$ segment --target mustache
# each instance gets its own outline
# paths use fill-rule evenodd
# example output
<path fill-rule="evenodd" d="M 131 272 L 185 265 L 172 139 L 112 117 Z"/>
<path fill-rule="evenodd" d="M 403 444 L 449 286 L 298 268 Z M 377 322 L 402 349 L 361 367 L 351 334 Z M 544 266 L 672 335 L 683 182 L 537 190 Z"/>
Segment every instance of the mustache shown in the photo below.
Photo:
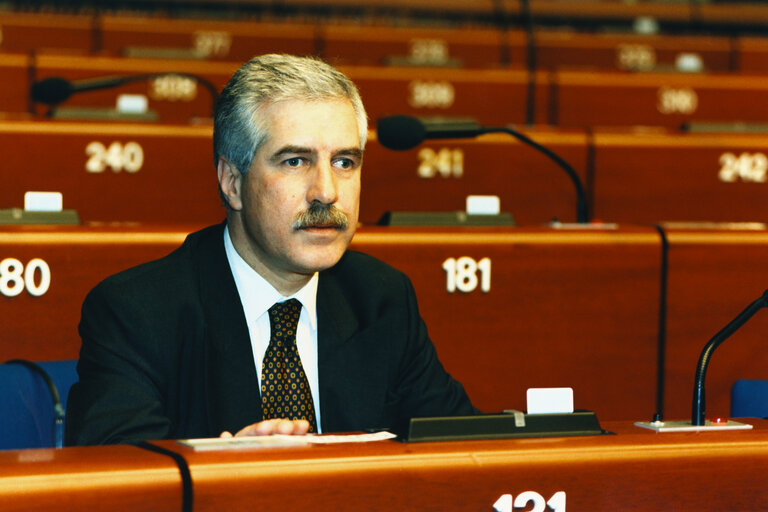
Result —
<path fill-rule="evenodd" d="M 348 216 L 342 211 L 338 209 L 332 204 L 312 203 L 307 210 L 298 214 L 293 224 L 293 228 L 297 230 L 317 226 L 330 227 L 342 230 L 346 229 L 349 223 Z"/>

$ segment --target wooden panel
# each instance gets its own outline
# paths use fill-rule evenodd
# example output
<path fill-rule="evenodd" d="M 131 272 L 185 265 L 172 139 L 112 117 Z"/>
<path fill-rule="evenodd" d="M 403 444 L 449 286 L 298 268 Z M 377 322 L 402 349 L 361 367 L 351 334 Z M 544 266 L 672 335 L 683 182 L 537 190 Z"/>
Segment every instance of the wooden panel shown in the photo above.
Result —
<path fill-rule="evenodd" d="M 513 214 L 518 225 L 543 224 L 556 218 L 564 222 L 574 222 L 576 218 L 576 197 L 573 184 L 561 169 L 543 154 L 507 135 L 495 134 L 467 140 L 428 141 L 417 148 L 407 151 L 393 151 L 385 149 L 373 141 L 367 146 L 362 177 L 361 222 L 375 223 L 385 211 L 465 211 L 467 194 L 500 196 L 502 210 Z M 586 136 L 580 133 L 556 133 L 539 130 L 525 133 L 563 158 L 574 168 L 584 184 L 586 180 L 587 156 Z"/>
<path fill-rule="evenodd" d="M 72 51 L 83 53 L 92 51 L 92 41 L 94 30 L 94 17 L 89 15 L 75 15 L 44 13 L 18 12 L 2 10 L 0 14 L 0 51 L 11 52 L 26 52 L 39 50 Z"/>
<path fill-rule="evenodd" d="M 556 493 L 564 493 L 560 506 L 552 501 L 554 510 L 597 510 L 767 510 L 764 476 L 768 468 L 767 422 L 756 419 L 754 431 L 658 434 L 628 424 L 605 422 L 603 426 L 617 435 L 582 437 L 403 444 L 396 441 L 355 444 L 242 449 L 194 452 L 170 440 L 156 443 L 185 457 L 192 473 L 195 510 L 252 510 L 255 502 L 261 511 L 310 509 L 319 511 L 390 510 L 490 510 L 504 494 L 516 497 L 527 491 L 545 502 Z M 181 491 L 177 469 L 155 468 L 158 455 L 125 446 L 12 451 L 0 454 L 0 498 L 7 510 L 30 510 L 65 506 L 77 510 L 178 510 Z M 175 473 L 175 486 L 168 482 L 170 473 Z"/>
<path fill-rule="evenodd" d="M 700 58 L 704 70 L 715 71 L 728 71 L 732 69 L 731 41 L 724 37 L 702 36 L 673 36 L 608 33 L 591 34 L 568 31 L 539 31 L 535 35 L 537 65 L 541 68 L 579 68 L 630 70 L 650 70 L 657 68 L 675 69 L 676 61 L 682 54 L 693 54 Z"/>
<path fill-rule="evenodd" d="M 211 126 L 158 125 L 52 122 L 0 122 L 0 149 L 9 168 L 36 169 L 0 188 L 0 207 L 22 207 L 25 191 L 57 191 L 63 194 L 65 208 L 77 210 L 82 221 L 162 223 L 213 223 L 223 218 L 224 212 L 216 193 L 216 177 L 211 154 Z M 565 222 L 576 221 L 576 198 L 573 186 L 566 174 L 544 155 L 506 135 L 487 135 L 474 140 L 431 142 L 411 151 L 397 152 L 382 148 L 373 137 L 367 147 L 363 173 L 360 221 L 374 225 L 385 211 L 464 211 L 466 196 L 472 194 L 499 195 L 503 210 L 513 213 L 519 225 L 542 224 L 555 218 Z M 527 132 L 536 140 L 554 150 L 573 166 L 584 182 L 586 178 L 587 149 L 584 134 L 543 131 Z"/>
<path fill-rule="evenodd" d="M 99 21 L 101 42 L 103 51 L 126 56 L 163 55 L 167 58 L 174 54 L 180 58 L 220 59 L 238 62 L 244 62 L 257 55 L 268 53 L 284 53 L 307 55 L 315 53 L 316 25 L 295 23 L 271 23 L 244 21 L 217 21 L 202 19 L 173 19 L 165 17 L 153 17 L 101 15 Z"/>
<path fill-rule="evenodd" d="M 340 67 L 358 85 L 370 119 L 375 122 L 379 117 L 396 114 L 410 114 L 425 117 L 471 117 L 484 124 L 497 125 L 525 122 L 528 81 L 528 72 L 521 70 L 476 70 L 412 68 Z M 147 73 L 170 72 L 197 74 L 209 80 L 219 91 L 242 63 L 226 62 L 211 62 L 201 67 L 199 61 L 94 57 L 72 57 L 45 55 L 36 58 L 37 77 L 61 76 L 73 80 L 119 75 L 133 75 Z M 94 106 L 114 108 L 118 93 L 127 92 L 148 95 L 150 108 L 156 111 L 162 121 L 186 121 L 191 118 L 209 116 L 211 105 L 209 93 L 198 85 L 190 98 L 180 95 L 162 96 L 163 88 L 150 81 L 126 85 L 116 89 L 81 93 L 66 102 L 66 106 Z M 545 102 L 548 89 L 542 77 L 536 95 Z"/>
<path fill-rule="evenodd" d="M 352 25 L 325 25 L 322 32 L 323 56 L 332 63 L 340 65 L 405 65 L 423 62 L 429 65 L 453 67 L 482 67 L 491 68 L 500 67 L 504 62 L 502 33 L 496 30 L 465 28 L 450 29 Z M 522 64 L 524 51 L 520 51 L 511 61 Z M 509 37 L 524 41 L 522 33 L 514 30 Z"/>
<path fill-rule="evenodd" d="M 595 145 L 594 217 L 605 221 L 647 224 L 663 221 L 726 221 L 730 222 L 761 221 L 765 219 L 764 205 L 768 196 L 768 136 L 764 134 L 679 134 L 662 132 L 657 134 L 649 133 L 624 134 L 610 133 L 596 133 L 593 140 Z"/>
<path fill-rule="evenodd" d="M 370 117 L 374 121 L 382 116 L 405 114 L 423 117 L 473 118 L 482 124 L 495 126 L 525 122 L 529 74 L 523 70 L 488 70 L 411 68 L 340 67 L 357 85 Z M 548 89 L 543 76 L 537 78 L 537 97 L 547 98 Z"/>
<path fill-rule="evenodd" d="M 197 75 L 211 82 L 216 91 L 220 91 L 241 63 L 208 62 L 203 65 L 197 60 L 118 58 L 95 56 L 82 57 L 44 54 L 35 56 L 35 69 L 37 80 L 57 76 L 73 81 L 116 76 L 129 76 L 156 73 L 187 73 Z M 148 97 L 150 110 L 155 111 L 162 122 L 187 122 L 191 119 L 210 117 L 212 110 L 211 94 L 198 82 L 170 82 L 166 79 L 133 82 L 113 89 L 90 91 L 77 94 L 64 103 L 64 107 L 85 107 L 115 109 L 117 96 L 125 93 L 142 94 Z M 47 109 L 40 104 L 37 112 L 43 114 Z"/>
<path fill-rule="evenodd" d="M 210 126 L 190 126 L 89 123 L 30 122 L 0 122 L 0 150 L 9 169 L 29 170 L 0 188 L 0 208 L 23 207 L 25 191 L 57 191 L 63 194 L 64 208 L 77 210 L 82 221 L 166 223 L 214 223 L 224 218 L 224 211 L 217 193 L 217 178 L 212 159 Z"/>
<path fill-rule="evenodd" d="M 0 348 L 0 359 L 5 360 L 15 357 L 38 360 L 77 359 L 80 343 L 77 330 L 82 302 L 89 290 L 104 278 L 121 270 L 165 255 L 180 245 L 192 228 L 145 229 L 117 224 L 110 227 L 54 227 L 36 226 L 22 227 L 2 226 L 0 233 L 0 262 L 12 258 L 18 260 L 26 268 L 36 258 L 41 259 L 50 276 L 50 286 L 44 290 L 35 290 L 43 284 L 43 272 L 38 268 L 31 286 L 26 286 L 17 269 L 6 269 L 7 287 L 0 295 L 0 322 L 5 326 Z"/>
<path fill-rule="evenodd" d="M 475 405 L 488 412 L 510 408 L 525 409 L 525 387 L 573 386 L 577 407 L 597 410 L 605 419 L 624 419 L 653 414 L 654 407 L 660 243 L 654 230 L 627 231 L 491 230 L 406 230 L 375 231 L 370 228 L 357 234 L 352 247 L 381 258 L 412 277 L 421 311 L 444 366 L 464 384 Z M 482 281 L 470 292 L 448 292 L 448 272 L 442 268 L 448 258 L 470 257 L 476 264 L 489 257 L 491 272 L 473 271 L 476 277 L 490 276 L 490 291 L 482 292 Z M 471 276 L 465 284 L 473 284 Z"/>
<path fill-rule="evenodd" d="M 577 407 L 599 410 L 603 419 L 623 419 L 652 414 L 654 408 L 658 287 L 660 253 L 658 237 L 653 229 L 623 231 L 528 229 L 471 229 L 455 230 L 363 228 L 357 233 L 351 248 L 367 252 L 399 268 L 412 278 L 422 313 L 444 364 L 466 387 L 477 407 L 493 412 L 508 408 L 525 408 L 525 387 L 535 386 L 573 386 Z M 92 286 L 114 272 L 171 252 L 193 228 L 81 227 L 5 227 L 0 234 L 0 260 L 15 258 L 27 267 L 32 258 L 41 258 L 50 270 L 50 288 L 34 297 L 19 278 L 8 286 L 19 286 L 16 296 L 1 296 L 0 321 L 6 328 L 0 347 L 2 358 L 21 357 L 40 360 L 75 358 L 80 344 L 76 329 L 83 297 Z M 447 259 L 468 257 L 481 267 L 472 271 L 470 260 L 458 262 L 465 270 L 454 274 L 443 269 Z M 456 276 L 456 290 L 448 292 L 448 275 Z M 39 270 L 32 281 L 32 292 L 43 280 Z M 483 292 L 486 279 L 491 288 Z"/>
<path fill-rule="evenodd" d="M 6 511 L 59 510 L 115 510 L 177 511 L 181 509 L 181 487 L 179 470 L 170 458 L 131 446 L 99 447 L 10 451 L 0 451 L 0 498 Z"/>
<path fill-rule="evenodd" d="M 534 18 L 557 18 L 600 21 L 609 20 L 624 20 L 631 21 L 638 17 L 651 17 L 663 21 L 688 21 L 691 17 L 691 6 L 683 3 L 641 2 L 630 4 L 621 1 L 591 0 L 569 1 L 555 0 L 538 0 L 530 4 L 531 11 Z"/>
<path fill-rule="evenodd" d="M 708 24 L 721 25 L 744 25 L 765 26 L 768 22 L 768 7 L 759 3 L 745 2 L 729 2 L 721 4 L 703 4 L 697 8 L 697 18 L 699 22 Z"/>
<path fill-rule="evenodd" d="M 304 509 L 310 498 L 314 510 L 363 510 L 372 509 L 405 510 L 490 510 L 505 493 L 517 497 L 527 490 L 543 502 L 560 492 L 565 495 L 561 507 L 553 500 L 551 510 L 578 510 L 617 510 L 630 511 L 695 509 L 700 510 L 766 510 L 764 474 L 768 467 L 765 422 L 757 420 L 759 430 L 745 432 L 659 435 L 624 424 L 606 424 L 618 434 L 594 437 L 404 444 L 391 441 L 360 446 L 326 446 L 264 451 L 222 451 L 211 453 L 181 451 L 189 461 L 195 484 L 195 506 L 204 509 L 244 510 L 256 500 L 264 510 Z M 173 447 L 172 443 L 164 441 L 163 446 Z"/>
<path fill-rule="evenodd" d="M 739 121 L 759 123 L 768 118 L 768 104 L 764 100 L 768 91 L 768 84 L 761 76 L 670 73 L 625 74 L 604 72 L 557 72 L 555 79 L 557 88 L 554 123 L 563 126 L 580 126 L 654 125 L 678 128 L 688 122 L 726 122 Z"/>
<path fill-rule="evenodd" d="M 738 46 L 739 70 L 746 73 L 764 73 L 768 72 L 768 39 L 761 37 L 742 37 L 738 39 Z"/>
<path fill-rule="evenodd" d="M 429 13 L 435 15 L 445 14 L 458 15 L 482 15 L 495 13 L 496 7 L 493 0 L 476 0 L 470 3 L 463 0 L 369 0 L 363 4 L 356 0 L 288 0 L 281 3 L 293 9 L 303 9 L 314 10 L 319 8 L 332 10 L 339 9 L 351 9 L 362 14 L 369 14 L 378 10 L 385 12 L 392 12 L 403 11 L 417 13 Z"/>
<path fill-rule="evenodd" d="M 668 235 L 670 246 L 669 254 L 666 418 L 690 418 L 694 374 L 699 355 L 706 342 L 768 288 L 768 269 L 765 264 L 768 254 L 768 234 L 764 229 L 759 231 L 717 230 L 713 231 L 670 229 Z M 735 380 L 741 378 L 768 379 L 768 353 L 765 349 L 765 333 L 768 328 L 768 312 L 760 311 L 716 351 L 712 358 L 706 381 L 707 417 L 729 415 L 730 389 Z"/>
<path fill-rule="evenodd" d="M 0 53 L 0 74 L 3 78 L 0 82 L 0 113 L 12 113 L 19 114 L 28 112 L 30 109 L 29 92 L 30 83 L 29 78 L 29 72 L 30 66 L 29 59 L 26 55 L 16 54 Z"/>

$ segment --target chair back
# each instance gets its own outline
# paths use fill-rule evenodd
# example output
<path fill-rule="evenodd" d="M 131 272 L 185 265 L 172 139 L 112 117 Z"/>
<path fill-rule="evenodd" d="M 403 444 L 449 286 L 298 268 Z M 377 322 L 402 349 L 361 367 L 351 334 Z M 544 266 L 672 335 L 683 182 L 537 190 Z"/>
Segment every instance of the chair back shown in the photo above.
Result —
<path fill-rule="evenodd" d="M 12 360 L 0 365 L 0 445 L 0 449 L 13 449 L 59 447 L 63 446 L 64 422 L 64 414 L 70 386 L 77 380 L 76 360 L 67 360 L 36 363 L 24 360 Z"/>
<path fill-rule="evenodd" d="M 731 417 L 749 417 L 764 418 L 768 417 L 768 380 L 756 379 L 740 379 L 735 382 L 731 389 L 731 409 L 730 413 Z"/>

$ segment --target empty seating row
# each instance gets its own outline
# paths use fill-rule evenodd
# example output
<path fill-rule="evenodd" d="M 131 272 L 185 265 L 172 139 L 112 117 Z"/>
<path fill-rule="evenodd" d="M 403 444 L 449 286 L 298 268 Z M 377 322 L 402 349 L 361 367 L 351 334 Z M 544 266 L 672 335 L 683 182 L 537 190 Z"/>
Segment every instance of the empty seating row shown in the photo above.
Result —
<path fill-rule="evenodd" d="M 674 69 L 680 59 L 696 59 L 692 69 L 710 71 L 765 72 L 768 68 L 765 38 L 750 36 L 733 37 L 708 35 L 692 36 L 650 34 L 577 32 L 565 29 L 536 29 L 531 36 L 521 28 L 486 28 L 475 26 L 444 27 L 312 22 L 308 21 L 240 21 L 168 18 L 158 16 L 33 14 L 33 13 L 2 12 L 0 23 L 0 52 L 61 51 L 119 56 L 244 61 L 257 54 L 279 52 L 307 55 L 312 54 L 342 65 L 428 65 L 453 67 L 492 68 L 529 65 L 529 46 L 536 65 L 541 69 L 577 67 L 628 70 Z"/>
<path fill-rule="evenodd" d="M 768 85 L 762 75 L 663 73 L 632 74 L 616 72 L 563 71 L 530 73 L 523 69 L 489 70 L 347 66 L 340 68 L 358 85 L 372 121 L 386 115 L 407 114 L 423 117 L 472 118 L 485 125 L 544 123 L 562 127 L 590 127 L 640 125 L 663 126 L 678 129 L 686 125 L 741 122 L 764 125 L 768 112 L 764 99 L 768 93 Z M 169 122 L 210 117 L 212 91 L 220 90 L 241 63 L 221 62 L 201 64 L 197 61 L 81 56 L 0 54 L 0 72 L 7 78 L 0 86 L 0 112 L 45 114 L 48 109 L 39 103 L 31 104 L 29 91 L 33 81 L 60 76 L 74 82 L 107 77 L 174 73 L 178 76 L 155 76 L 114 89 L 90 91 L 75 95 L 62 105 L 72 117 L 84 116 L 83 107 L 114 110 L 117 97 L 123 93 L 141 94 L 148 98 L 149 110 L 163 121 Z M 73 114 L 71 108 L 81 108 Z"/>
<path fill-rule="evenodd" d="M 64 208 L 76 210 L 83 222 L 201 223 L 216 222 L 223 217 L 212 158 L 210 126 L 122 123 L 0 120 L 0 147 L 6 168 L 16 170 L 0 189 L 0 208 L 22 208 L 26 191 L 62 192 Z M 537 142 L 553 150 L 569 163 L 584 184 L 591 217 L 605 222 L 652 224 L 662 221 L 736 222 L 764 222 L 768 177 L 768 136 L 761 134 L 726 134 L 604 131 L 587 132 L 538 129 L 525 132 Z M 362 174 L 361 223 L 376 224 L 386 212 L 464 211 L 467 195 L 497 195 L 503 211 L 512 213 L 518 225 L 546 224 L 555 218 L 563 222 L 576 222 L 577 197 L 571 182 L 557 165 L 533 149 L 504 134 L 487 134 L 475 139 L 431 140 L 407 152 L 384 149 L 371 131 Z"/>
<path fill-rule="evenodd" d="M 688 418 L 696 360 L 704 343 L 763 291 L 760 283 L 768 283 L 768 272 L 762 263 L 768 256 L 767 231 L 667 229 L 667 267 L 662 267 L 664 244 L 655 228 L 605 227 L 600 229 L 542 228 L 361 228 L 351 247 L 375 255 L 407 273 L 413 280 L 422 312 L 443 363 L 463 383 L 478 406 L 488 412 L 508 407 L 524 409 L 524 387 L 573 386 L 578 407 L 599 411 L 601 419 L 651 419 L 661 392 L 667 417 Z M 0 231 L 0 319 L 5 329 L 0 341 L 0 355 L 38 360 L 76 358 L 80 341 L 76 331 L 80 305 L 87 291 L 104 277 L 132 265 L 164 255 L 180 244 L 192 226 L 161 227 L 91 226 L 59 227 L 3 227 Z M 765 378 L 768 356 L 763 346 L 768 317 L 758 315 L 714 356 L 707 379 L 708 413 L 727 415 L 730 385 L 738 378 Z M 662 272 L 667 272 L 667 289 L 662 288 Z M 666 296 L 666 310 L 660 309 L 661 297 Z"/>

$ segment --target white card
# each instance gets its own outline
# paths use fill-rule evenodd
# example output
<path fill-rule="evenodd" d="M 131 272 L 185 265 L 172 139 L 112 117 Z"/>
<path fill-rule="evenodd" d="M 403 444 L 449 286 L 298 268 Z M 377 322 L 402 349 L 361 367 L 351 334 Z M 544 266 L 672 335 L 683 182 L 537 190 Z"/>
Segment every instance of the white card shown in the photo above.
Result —
<path fill-rule="evenodd" d="M 491 195 L 470 195 L 466 197 L 466 213 L 471 214 L 498 215 L 500 212 L 500 200 L 499 196 Z"/>
<path fill-rule="evenodd" d="M 25 193 L 24 200 L 24 209 L 28 211 L 62 211 L 63 205 L 63 195 L 59 192 L 44 192 L 30 191 Z"/>
<path fill-rule="evenodd" d="M 527 391 L 527 414 L 544 414 L 571 413 L 574 411 L 573 400 L 573 388 L 529 388 Z"/>

